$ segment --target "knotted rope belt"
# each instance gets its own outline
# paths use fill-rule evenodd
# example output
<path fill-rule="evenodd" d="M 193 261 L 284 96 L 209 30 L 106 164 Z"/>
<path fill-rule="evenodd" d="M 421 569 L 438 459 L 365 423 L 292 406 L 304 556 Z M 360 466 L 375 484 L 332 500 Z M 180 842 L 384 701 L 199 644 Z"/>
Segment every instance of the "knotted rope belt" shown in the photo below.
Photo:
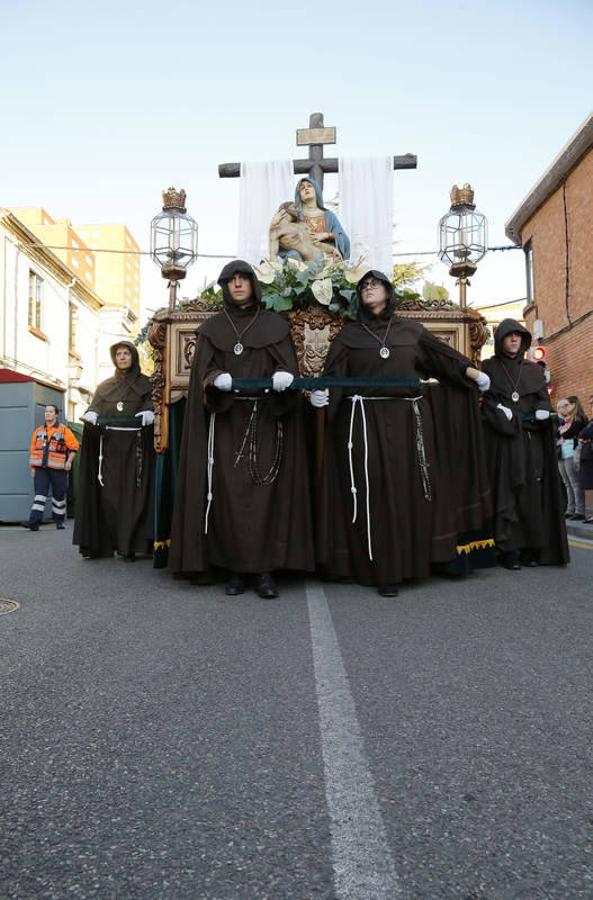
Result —
<path fill-rule="evenodd" d="M 422 395 L 411 397 L 367 397 L 357 394 L 348 398 L 352 403 L 348 448 L 353 502 L 353 524 L 357 518 L 357 495 L 352 454 L 355 413 L 358 408 L 362 417 L 366 495 L 367 534 L 369 558 L 373 561 L 371 531 L 370 490 L 368 468 L 368 437 L 364 402 L 377 400 L 410 402 L 414 413 L 417 455 L 425 499 L 431 501 L 432 495 L 425 450 L 422 415 L 419 403 L 422 399 Z M 269 485 L 276 479 L 280 468 L 283 441 L 282 422 L 277 420 L 276 454 L 268 472 L 264 477 L 258 471 L 256 454 L 258 398 L 248 394 L 261 389 L 267 393 L 273 389 L 272 378 L 255 379 L 232 379 L 232 391 L 238 393 L 237 400 L 250 400 L 254 404 L 242 445 L 236 457 L 235 467 L 241 459 L 248 441 L 249 468 L 253 483 L 260 485 Z M 385 378 L 321 377 L 317 378 L 295 378 L 288 389 L 293 390 L 321 390 L 328 388 L 375 389 L 380 388 L 419 389 L 424 385 L 430 386 L 439 385 L 436 379 L 402 378 Z M 208 534 L 208 521 L 213 498 L 213 481 L 215 430 L 216 412 L 210 415 L 208 438 L 207 465 L 207 501 L 204 522 L 205 534 Z"/>
<path fill-rule="evenodd" d="M 121 416 L 119 417 L 99 417 L 97 421 L 97 425 L 100 429 L 100 434 L 97 479 L 101 487 L 104 487 L 104 483 L 102 469 L 104 456 L 103 451 L 104 435 L 107 431 L 124 432 L 136 432 L 135 452 L 136 462 L 135 470 L 136 478 L 136 487 L 140 489 L 142 482 L 143 460 L 143 450 L 141 433 L 143 426 L 138 424 L 138 417 L 133 417 Z"/>
<path fill-rule="evenodd" d="M 413 411 L 414 419 L 417 460 L 422 483 L 424 497 L 429 503 L 432 499 L 432 490 L 429 473 L 429 464 L 426 458 L 423 421 L 420 403 L 423 399 L 422 395 L 411 397 L 381 397 L 377 396 L 365 397 L 357 394 L 347 398 L 352 402 L 349 435 L 347 446 L 348 451 L 353 509 L 352 525 L 356 522 L 358 514 L 357 489 L 355 479 L 353 459 L 353 435 L 356 411 L 360 410 L 362 426 L 364 449 L 364 466 L 366 497 L 366 516 L 368 552 L 369 560 L 373 561 L 371 525 L 370 490 L 370 484 L 368 468 L 368 437 L 365 404 L 369 402 L 385 401 L 392 402 L 410 402 Z"/>

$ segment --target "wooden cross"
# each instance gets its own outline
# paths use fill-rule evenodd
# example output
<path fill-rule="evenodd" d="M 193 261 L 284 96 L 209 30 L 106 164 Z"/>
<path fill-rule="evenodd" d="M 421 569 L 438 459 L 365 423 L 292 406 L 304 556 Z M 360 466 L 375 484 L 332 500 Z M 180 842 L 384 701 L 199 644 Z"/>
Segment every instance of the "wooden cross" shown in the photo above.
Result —
<path fill-rule="evenodd" d="M 308 176 L 316 181 L 322 191 L 323 189 L 324 173 L 338 173 L 339 165 L 338 158 L 325 158 L 323 154 L 323 145 L 336 143 L 336 127 L 324 127 L 324 117 L 322 113 L 314 113 L 310 115 L 309 128 L 296 130 L 296 140 L 297 146 L 309 146 L 309 158 L 293 160 L 294 174 Z M 417 156 L 412 153 L 393 157 L 394 169 L 417 169 Z M 240 177 L 240 163 L 226 163 L 219 165 L 219 177 Z"/>

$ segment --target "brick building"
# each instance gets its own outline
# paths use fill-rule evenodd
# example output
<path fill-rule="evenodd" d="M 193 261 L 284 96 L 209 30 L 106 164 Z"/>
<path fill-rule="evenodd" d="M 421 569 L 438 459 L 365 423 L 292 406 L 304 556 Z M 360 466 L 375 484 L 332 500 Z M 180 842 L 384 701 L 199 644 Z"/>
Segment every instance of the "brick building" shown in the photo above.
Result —
<path fill-rule="evenodd" d="M 577 393 L 590 414 L 588 399 L 593 393 L 593 113 L 556 158 L 549 168 L 521 203 L 506 224 L 506 235 L 522 247 L 525 254 L 527 289 L 527 305 L 523 314 L 527 325 L 546 351 L 546 360 L 551 374 L 554 399 Z"/>

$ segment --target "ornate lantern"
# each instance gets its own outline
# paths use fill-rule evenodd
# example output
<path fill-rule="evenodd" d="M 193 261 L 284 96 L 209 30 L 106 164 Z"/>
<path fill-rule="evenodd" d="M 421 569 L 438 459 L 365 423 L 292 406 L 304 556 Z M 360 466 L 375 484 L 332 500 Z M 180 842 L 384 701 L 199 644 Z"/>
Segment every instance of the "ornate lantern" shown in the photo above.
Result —
<path fill-rule="evenodd" d="M 456 278 L 460 287 L 460 307 L 466 307 L 466 289 L 469 277 L 475 273 L 478 263 L 485 255 L 487 248 L 487 221 L 485 216 L 476 210 L 474 202 L 474 192 L 469 184 L 465 183 L 462 189 L 455 184 L 450 193 L 451 207 L 448 213 L 439 221 L 439 258 L 450 266 L 449 274 Z"/>
<path fill-rule="evenodd" d="M 187 213 L 185 203 L 187 194 L 183 189 L 179 191 L 172 187 L 162 193 L 163 201 L 162 212 L 153 218 L 151 225 L 151 257 L 161 268 L 162 277 L 168 279 L 170 292 L 169 301 L 169 309 L 175 308 L 178 281 L 185 278 L 187 269 L 197 258 L 198 225 Z"/>

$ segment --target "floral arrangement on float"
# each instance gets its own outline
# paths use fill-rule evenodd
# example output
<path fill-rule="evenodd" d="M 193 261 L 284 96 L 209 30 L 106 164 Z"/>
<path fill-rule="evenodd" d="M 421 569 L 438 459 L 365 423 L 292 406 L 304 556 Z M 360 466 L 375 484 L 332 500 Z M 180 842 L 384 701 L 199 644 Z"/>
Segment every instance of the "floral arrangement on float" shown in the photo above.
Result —
<path fill-rule="evenodd" d="M 261 286 L 262 301 L 266 308 L 278 312 L 285 312 L 302 309 L 319 304 L 344 319 L 355 319 L 357 311 L 356 284 L 371 267 L 363 260 L 351 266 L 340 260 L 329 260 L 322 263 L 307 263 L 291 258 L 282 261 L 264 260 L 254 269 Z M 433 285 L 425 284 L 422 294 L 408 287 L 423 274 L 423 268 L 414 263 L 395 266 L 392 275 L 398 306 L 403 309 L 417 308 L 419 304 L 427 308 L 453 308 L 445 289 L 437 289 L 438 295 L 434 294 Z M 197 301 L 202 310 L 217 310 L 222 302 L 222 290 L 213 281 L 201 291 Z M 195 305 L 196 301 L 190 301 L 191 306 Z M 180 308 L 185 308 L 182 300 Z"/>

